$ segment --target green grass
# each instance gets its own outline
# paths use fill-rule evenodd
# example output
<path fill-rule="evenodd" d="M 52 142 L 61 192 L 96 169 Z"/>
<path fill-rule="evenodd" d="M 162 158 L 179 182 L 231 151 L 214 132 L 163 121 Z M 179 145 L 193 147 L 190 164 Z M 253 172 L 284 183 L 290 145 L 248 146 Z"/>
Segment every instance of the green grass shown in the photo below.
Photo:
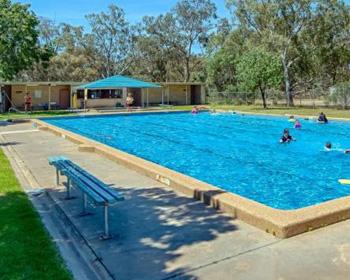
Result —
<path fill-rule="evenodd" d="M 307 107 L 297 107 L 299 106 L 292 107 L 274 106 L 267 109 L 262 108 L 262 106 L 252 105 L 242 105 L 238 106 L 232 105 L 212 105 L 211 108 L 227 110 L 234 110 L 248 112 L 252 113 L 275 114 L 279 115 L 290 114 L 297 115 L 314 116 L 318 116 L 321 111 L 325 113 L 327 117 L 342 118 L 350 118 L 350 110 L 344 110 L 332 108 L 323 108 L 325 107 L 315 109 Z"/>
<path fill-rule="evenodd" d="M 9 163 L 2 150 L 0 148 L 0 247 L 0 279 L 4 280 L 35 279 L 45 279 L 64 280 L 72 279 L 48 234 L 44 228 L 37 213 L 21 188 L 13 172 Z"/>
<path fill-rule="evenodd" d="M 17 113 L 13 112 L 9 113 L 1 113 L 0 116 L 0 120 L 15 119 L 26 119 L 43 117 L 58 116 L 70 115 L 74 115 L 75 114 L 68 111 L 58 110 L 53 110 L 51 111 L 34 111 L 31 113 Z"/>
<path fill-rule="evenodd" d="M 263 109 L 261 105 L 216 105 L 213 104 L 206 106 L 212 109 L 235 110 L 239 111 L 243 111 L 253 113 L 276 114 L 280 115 L 289 114 L 311 116 L 317 116 L 322 110 L 328 117 L 345 118 L 350 118 L 350 110 L 345 110 L 333 108 L 318 108 L 314 109 L 309 107 L 303 107 L 297 106 L 288 108 L 283 106 L 271 106 L 267 109 Z M 32 113 L 28 114 L 8 113 L 0 114 L 0 120 L 13 119 L 22 119 L 35 118 L 49 116 L 63 116 L 74 115 L 76 114 L 66 111 L 54 110 L 52 111 L 36 111 Z M 180 106 L 164 106 L 164 109 L 173 110 L 191 110 L 194 105 L 184 105 Z"/>

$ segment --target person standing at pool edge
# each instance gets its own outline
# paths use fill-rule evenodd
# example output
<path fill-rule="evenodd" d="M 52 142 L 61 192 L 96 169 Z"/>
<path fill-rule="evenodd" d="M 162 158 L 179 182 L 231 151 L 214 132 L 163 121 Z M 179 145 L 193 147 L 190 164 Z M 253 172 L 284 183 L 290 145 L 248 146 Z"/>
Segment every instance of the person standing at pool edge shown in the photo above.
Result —
<path fill-rule="evenodd" d="M 32 98 L 29 92 L 28 91 L 25 95 L 24 100 L 24 104 L 25 112 L 29 111 L 28 110 L 29 107 L 30 111 L 32 111 Z"/>
<path fill-rule="evenodd" d="M 295 141 L 291 135 L 290 136 L 289 131 L 288 129 L 284 129 L 283 134 L 280 140 L 280 143 L 290 143 L 291 141 Z"/>
<path fill-rule="evenodd" d="M 131 112 L 131 106 L 133 105 L 134 99 L 131 93 L 128 93 L 128 95 L 126 99 L 126 105 L 128 113 L 130 110 Z"/>

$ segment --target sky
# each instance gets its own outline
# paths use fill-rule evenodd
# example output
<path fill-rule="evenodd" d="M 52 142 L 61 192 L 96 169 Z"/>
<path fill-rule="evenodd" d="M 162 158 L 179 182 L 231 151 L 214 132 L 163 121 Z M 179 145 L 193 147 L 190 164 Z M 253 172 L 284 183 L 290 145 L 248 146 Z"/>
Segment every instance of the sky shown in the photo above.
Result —
<path fill-rule="evenodd" d="M 78 25 L 87 26 L 87 23 L 84 17 L 87 14 L 96 13 L 107 10 L 107 8 L 110 4 L 114 4 L 124 9 L 128 22 L 135 23 L 141 20 L 143 16 L 147 15 L 150 16 L 155 16 L 169 11 L 177 2 L 177 0 L 17 0 L 17 2 L 25 3 L 31 5 L 31 8 L 35 13 L 38 16 L 49 18 L 53 20 L 57 23 L 65 22 L 74 25 Z M 222 17 L 224 16 L 228 16 L 228 12 L 225 6 L 225 0 L 212 0 L 216 5 L 218 9 L 218 15 Z"/>

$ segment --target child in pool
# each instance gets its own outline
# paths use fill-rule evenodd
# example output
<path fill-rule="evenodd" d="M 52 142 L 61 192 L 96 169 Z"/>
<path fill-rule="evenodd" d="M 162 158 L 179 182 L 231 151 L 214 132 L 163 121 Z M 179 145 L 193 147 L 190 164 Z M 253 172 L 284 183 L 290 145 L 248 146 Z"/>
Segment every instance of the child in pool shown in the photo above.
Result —
<path fill-rule="evenodd" d="M 296 129 L 301 129 L 302 125 L 301 127 L 301 123 L 297 118 L 294 125 L 295 130 Z"/>
<path fill-rule="evenodd" d="M 284 129 L 283 134 L 280 140 L 280 143 L 290 143 L 291 141 L 295 141 L 295 139 L 293 139 L 293 137 L 289 134 L 289 130 L 288 129 Z"/>
<path fill-rule="evenodd" d="M 198 110 L 197 106 L 194 106 L 192 109 L 191 113 L 194 114 L 198 114 L 199 110 Z"/>
<path fill-rule="evenodd" d="M 326 116 L 323 112 L 321 112 L 318 118 L 318 122 L 320 123 L 324 123 L 324 124 L 328 123 L 328 120 Z"/>
<path fill-rule="evenodd" d="M 289 116 L 288 122 L 289 121 L 290 122 L 295 122 L 296 120 L 293 115 Z"/>

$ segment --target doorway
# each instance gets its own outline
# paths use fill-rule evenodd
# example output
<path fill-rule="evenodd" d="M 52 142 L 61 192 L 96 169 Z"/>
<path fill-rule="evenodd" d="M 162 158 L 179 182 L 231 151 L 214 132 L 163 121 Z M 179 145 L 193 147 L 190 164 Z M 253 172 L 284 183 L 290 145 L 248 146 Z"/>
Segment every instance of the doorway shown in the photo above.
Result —
<path fill-rule="evenodd" d="M 191 105 L 200 105 L 201 103 L 201 85 L 191 85 Z"/>
<path fill-rule="evenodd" d="M 70 91 L 67 89 L 61 89 L 59 92 L 59 105 L 61 109 L 66 109 L 70 107 Z"/>

